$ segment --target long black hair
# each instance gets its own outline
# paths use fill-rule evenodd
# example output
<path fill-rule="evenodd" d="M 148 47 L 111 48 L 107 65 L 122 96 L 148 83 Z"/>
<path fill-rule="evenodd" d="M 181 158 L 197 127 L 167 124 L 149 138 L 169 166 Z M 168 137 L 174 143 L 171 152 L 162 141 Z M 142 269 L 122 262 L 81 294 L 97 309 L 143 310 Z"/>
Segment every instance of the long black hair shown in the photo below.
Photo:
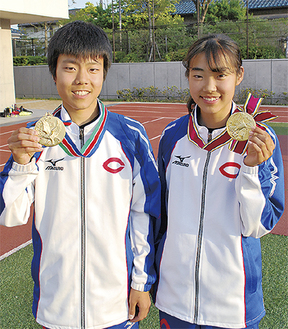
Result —
<path fill-rule="evenodd" d="M 208 65 L 211 71 L 216 72 L 221 72 L 224 67 L 234 73 L 240 74 L 241 70 L 242 62 L 242 58 L 240 49 L 237 43 L 227 36 L 222 34 L 215 34 L 206 36 L 196 41 L 189 49 L 187 54 L 182 63 L 186 69 L 185 75 L 188 79 L 191 68 L 189 68 L 191 59 L 200 54 L 204 53 L 206 57 Z M 190 97 L 187 103 L 188 111 L 191 112 L 195 106 L 195 102 L 190 95 Z"/>

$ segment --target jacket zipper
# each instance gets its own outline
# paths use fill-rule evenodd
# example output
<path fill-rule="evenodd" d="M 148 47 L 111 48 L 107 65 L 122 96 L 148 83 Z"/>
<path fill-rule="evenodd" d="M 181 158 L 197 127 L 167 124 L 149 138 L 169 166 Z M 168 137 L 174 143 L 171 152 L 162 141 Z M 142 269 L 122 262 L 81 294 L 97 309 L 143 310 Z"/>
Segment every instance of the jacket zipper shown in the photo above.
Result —
<path fill-rule="evenodd" d="M 208 167 L 211 155 L 211 151 L 208 151 L 204 167 L 202 181 L 201 207 L 199 227 L 198 231 L 197 248 L 196 254 L 195 275 L 195 301 L 194 318 L 194 322 L 196 325 L 198 320 L 199 306 L 199 293 L 200 277 L 199 279 L 200 273 L 199 275 L 200 259 L 202 246 L 203 234 L 204 215 L 206 195 L 207 177 Z M 208 134 L 208 142 L 210 142 L 212 138 L 212 134 L 210 131 Z"/>
<path fill-rule="evenodd" d="M 85 329 L 85 269 L 86 265 L 85 262 L 85 258 L 86 254 L 85 250 L 86 240 L 86 233 L 85 210 L 85 158 L 81 156 L 80 161 L 80 168 L 81 190 L 81 329 Z M 84 128 L 80 128 L 79 135 L 80 142 L 81 148 L 81 150 L 84 145 Z"/>

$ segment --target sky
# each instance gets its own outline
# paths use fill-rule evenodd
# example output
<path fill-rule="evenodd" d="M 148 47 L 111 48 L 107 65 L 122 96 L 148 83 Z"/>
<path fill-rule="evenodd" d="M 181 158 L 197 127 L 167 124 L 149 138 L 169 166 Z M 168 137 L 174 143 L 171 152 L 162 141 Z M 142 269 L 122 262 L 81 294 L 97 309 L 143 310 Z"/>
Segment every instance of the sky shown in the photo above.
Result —
<path fill-rule="evenodd" d="M 69 9 L 78 8 L 84 8 L 85 6 L 85 2 L 86 4 L 87 0 L 76 0 L 74 1 L 75 3 L 72 2 L 72 0 L 68 0 L 68 3 Z M 95 1 L 91 0 L 92 3 L 95 3 L 93 2 Z"/>
<path fill-rule="evenodd" d="M 86 2 L 90 2 L 94 5 L 98 4 L 101 1 L 97 0 L 75 0 L 73 5 L 73 1 L 72 0 L 68 0 L 68 3 L 69 9 L 80 8 L 84 8 Z M 104 0 L 103 3 L 106 3 L 106 0 Z"/>

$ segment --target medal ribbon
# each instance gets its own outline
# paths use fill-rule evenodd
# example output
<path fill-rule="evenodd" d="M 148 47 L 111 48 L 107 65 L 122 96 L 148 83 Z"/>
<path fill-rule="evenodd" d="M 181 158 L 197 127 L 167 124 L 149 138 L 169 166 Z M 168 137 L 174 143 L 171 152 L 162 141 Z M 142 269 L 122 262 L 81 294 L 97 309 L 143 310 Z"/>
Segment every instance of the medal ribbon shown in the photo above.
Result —
<path fill-rule="evenodd" d="M 78 149 L 66 132 L 64 139 L 59 145 L 69 156 L 80 157 L 90 157 L 96 150 L 104 134 L 104 128 L 107 121 L 108 112 L 106 108 L 102 102 L 98 101 L 100 109 L 100 116 L 98 122 L 91 135 L 81 150 Z M 60 119 L 60 114 L 62 106 L 62 105 L 56 108 L 52 114 Z M 62 121 L 66 127 L 72 125 L 72 120 Z M 27 123 L 28 128 L 34 127 L 37 121 Z"/>
<path fill-rule="evenodd" d="M 61 120 L 60 115 L 60 111 L 62 107 L 62 105 L 61 105 L 55 109 L 52 114 L 52 115 L 57 117 L 62 121 L 65 126 L 69 126 L 73 123 L 72 122 L 71 120 L 65 121 Z M 27 127 L 29 128 L 34 127 L 37 121 L 34 121 L 27 123 Z"/>
<path fill-rule="evenodd" d="M 100 115 L 99 120 L 95 128 L 94 129 L 92 134 L 85 144 L 81 150 L 79 150 L 67 134 L 66 133 L 65 137 L 60 145 L 63 150 L 70 156 L 81 157 L 91 157 L 91 156 L 96 150 L 100 142 L 101 141 L 105 131 L 104 128 L 107 121 L 108 112 L 106 108 L 103 103 L 99 101 L 98 103 L 100 108 Z"/>
<path fill-rule="evenodd" d="M 228 143 L 229 143 L 228 148 L 232 151 L 242 155 L 246 152 L 248 145 L 248 141 L 237 141 L 231 138 L 226 129 L 219 135 L 206 144 L 199 134 L 195 121 L 193 113 L 190 115 L 187 133 L 189 140 L 196 145 L 201 148 L 208 151 L 213 151 L 219 148 Z M 243 109 L 239 107 L 235 109 L 234 113 L 241 112 L 246 112 L 253 116 L 254 120 L 256 121 L 256 125 L 260 127 L 261 129 L 265 129 L 264 122 L 266 122 L 278 118 L 269 111 L 257 111 L 263 99 L 264 98 L 257 98 L 253 97 L 251 93 L 249 93 Z"/>
<path fill-rule="evenodd" d="M 61 118 L 60 119 L 60 114 L 62 106 L 61 104 L 59 107 L 54 110 L 53 115 L 59 118 L 60 120 Z M 70 126 L 72 124 L 72 120 L 63 121 L 64 120 L 62 120 L 64 124 L 66 126 Z"/>

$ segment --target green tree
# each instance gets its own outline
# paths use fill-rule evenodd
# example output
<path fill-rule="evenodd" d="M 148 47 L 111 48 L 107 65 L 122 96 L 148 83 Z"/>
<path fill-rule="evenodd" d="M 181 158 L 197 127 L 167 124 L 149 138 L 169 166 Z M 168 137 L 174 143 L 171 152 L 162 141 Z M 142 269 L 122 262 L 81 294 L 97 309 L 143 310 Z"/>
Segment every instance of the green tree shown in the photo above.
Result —
<path fill-rule="evenodd" d="M 175 4 L 177 0 L 149 0 L 145 1 L 141 0 L 121 0 L 122 16 L 123 28 L 142 28 L 149 27 L 149 23 L 154 15 L 155 26 L 159 26 L 169 24 L 171 23 L 176 24 L 182 24 L 183 20 L 180 15 L 172 16 L 171 13 L 175 12 Z"/>
<path fill-rule="evenodd" d="M 148 29 L 148 37 L 145 42 L 146 42 L 148 47 L 149 61 L 153 58 L 153 61 L 156 60 L 156 52 L 161 59 L 160 51 L 157 44 L 156 38 L 156 34 L 155 29 L 159 30 L 158 29 L 164 26 L 176 26 L 180 28 L 184 26 L 184 22 L 183 18 L 178 15 L 171 15 L 171 13 L 175 12 L 175 1 L 179 1 L 177 0 L 117 0 L 122 2 L 121 6 L 123 10 L 123 27 L 125 28 L 136 29 L 134 28 Z"/>
<path fill-rule="evenodd" d="M 262 19 L 255 17 L 249 17 L 249 59 L 258 59 L 263 58 L 267 59 L 274 58 L 285 58 L 284 48 L 284 41 L 287 33 L 287 22 L 286 18 L 274 20 Z M 208 23 L 203 25 L 203 34 L 222 33 L 228 35 L 239 44 L 243 58 L 246 58 L 247 54 L 246 32 L 247 26 L 246 20 L 232 21 L 221 21 L 216 23 Z M 283 43 L 281 44 L 282 39 Z"/>
<path fill-rule="evenodd" d="M 121 21 L 122 29 L 120 29 L 119 14 L 119 0 L 114 0 L 113 6 L 114 10 L 114 31 L 112 31 L 112 4 L 104 8 L 100 4 L 96 6 L 88 2 L 85 8 L 78 11 L 75 15 L 71 15 L 69 20 L 82 20 L 94 23 L 104 29 L 113 43 L 113 48 L 116 62 L 134 62 L 154 60 L 182 60 L 189 46 L 197 39 L 198 31 L 198 25 L 186 27 L 181 17 L 172 15 L 175 10 L 175 0 L 121 0 Z M 205 19 L 205 24 L 201 24 L 201 35 L 213 33 L 223 33 L 228 35 L 238 43 L 245 59 L 247 52 L 247 42 L 246 38 L 247 32 L 246 9 L 242 1 L 236 0 L 222 0 L 212 1 L 198 0 L 201 7 L 201 17 Z M 287 34 L 287 20 L 283 19 L 272 20 L 258 19 L 249 14 L 249 59 L 264 58 L 285 58 L 284 45 Z M 62 24 L 68 22 L 62 20 Z M 195 4 L 197 0 L 192 0 Z"/>
<path fill-rule="evenodd" d="M 60 21 L 60 25 L 62 25 L 72 21 L 79 20 L 92 23 L 99 26 L 103 29 L 111 29 L 112 27 L 112 8 L 111 4 L 106 7 L 108 8 L 104 8 L 104 7 L 100 5 L 96 5 L 96 6 L 89 2 L 87 2 L 85 6 L 85 8 L 81 9 L 74 14 L 70 14 L 68 20 Z M 114 15 L 114 23 L 118 25 L 119 19 L 118 15 Z"/>
<path fill-rule="evenodd" d="M 208 10 L 210 3 L 211 5 L 212 0 L 198 0 L 199 6 L 199 23 L 202 24 L 203 24 Z M 197 0 L 192 0 L 194 4 L 196 9 L 197 9 Z M 197 11 L 196 14 L 197 16 Z"/>
<path fill-rule="evenodd" d="M 112 13 L 112 3 L 106 9 L 99 5 L 95 6 L 89 1 L 84 8 L 71 15 L 69 19 L 61 23 L 65 23 L 76 20 L 81 20 L 95 24 L 105 29 L 113 43 L 113 48 L 115 51 L 115 61 L 126 61 L 143 60 L 151 60 L 152 56 L 154 61 L 156 54 L 156 50 L 161 60 L 165 49 L 158 47 L 156 34 L 162 35 L 161 28 L 165 27 L 167 29 L 163 40 L 172 40 L 174 31 L 184 29 L 184 19 L 178 15 L 171 15 L 175 10 L 175 0 L 114 0 L 113 7 L 113 16 Z M 134 55 L 124 56 L 131 51 L 136 52 L 137 56 Z M 111 31 L 113 17 L 114 19 L 114 31 Z M 137 44 L 130 46 L 132 40 Z M 121 11 L 121 21 L 118 19 Z M 167 44 L 163 47 L 167 50 Z M 140 29 L 144 30 L 140 33 Z"/>
<path fill-rule="evenodd" d="M 220 0 L 222 1 L 217 1 L 213 3 L 211 3 L 208 9 L 205 21 L 208 22 L 213 22 L 215 23 L 221 21 L 227 20 L 236 21 L 241 20 L 245 20 L 246 14 L 246 7 L 244 6 L 244 2 L 237 0 Z"/>
<path fill-rule="evenodd" d="M 115 29 L 119 29 L 119 8 L 121 8 L 121 25 L 122 29 L 140 29 L 149 27 L 149 21 L 152 21 L 152 17 L 154 13 L 155 26 L 159 26 L 171 24 L 183 24 L 183 18 L 178 15 L 172 16 L 171 13 L 175 12 L 175 4 L 177 0 L 121 0 L 114 0 L 114 23 Z M 60 21 L 60 26 L 71 21 L 80 20 L 93 23 L 104 29 L 112 29 L 112 4 L 110 4 L 105 8 L 100 5 L 94 5 L 87 1 L 85 8 L 81 9 L 75 13 L 70 15 L 69 20 Z M 119 5 L 119 1 L 121 1 L 121 7 Z"/>

